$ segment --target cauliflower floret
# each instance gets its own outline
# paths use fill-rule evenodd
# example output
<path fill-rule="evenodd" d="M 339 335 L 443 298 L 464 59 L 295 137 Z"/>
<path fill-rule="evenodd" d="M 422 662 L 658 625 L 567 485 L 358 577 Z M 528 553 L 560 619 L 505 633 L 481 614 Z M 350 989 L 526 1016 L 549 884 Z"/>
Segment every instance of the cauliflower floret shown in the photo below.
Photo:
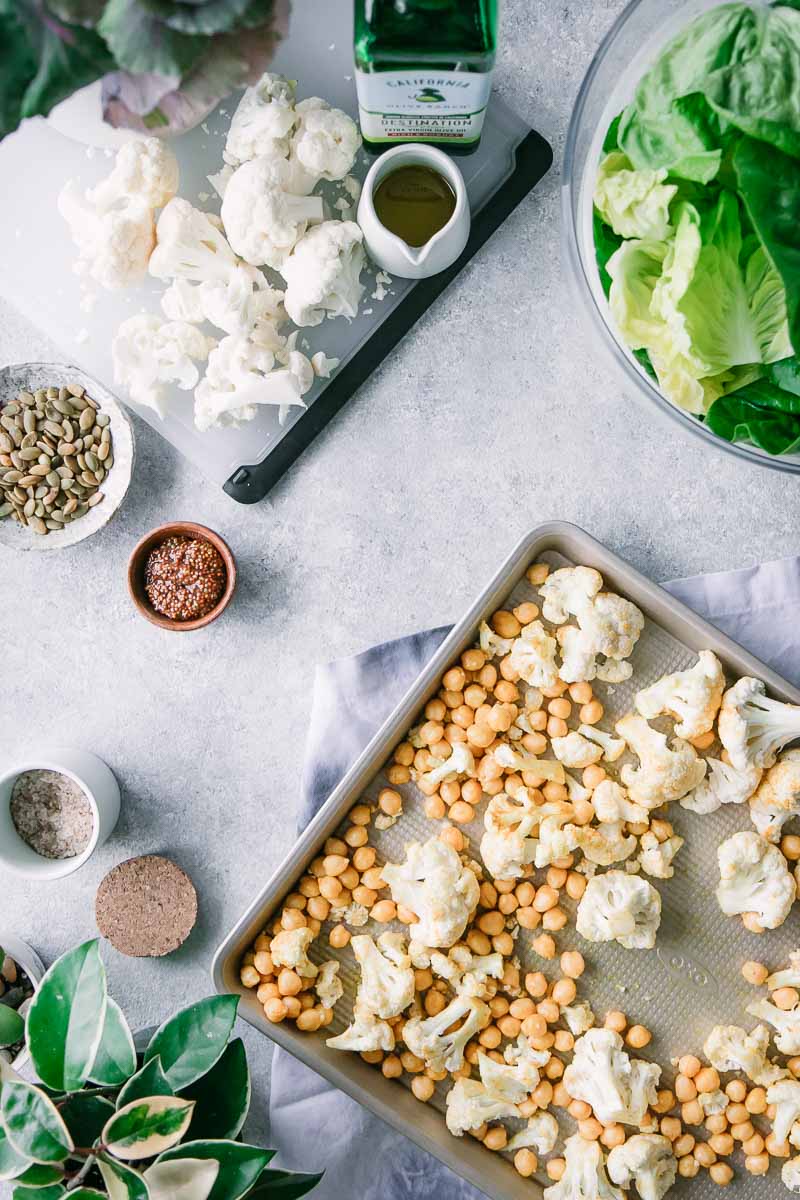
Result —
<path fill-rule="evenodd" d="M 761 1021 L 765 1021 L 776 1030 L 775 1044 L 781 1053 L 791 1056 L 800 1054 L 800 1006 L 790 1010 L 780 1009 L 763 998 L 748 1005 L 746 1011 Z"/>
<path fill-rule="evenodd" d="M 551 745 L 556 758 L 567 767 L 581 769 L 598 762 L 603 756 L 603 750 L 601 746 L 589 740 L 578 731 L 571 731 L 564 736 L 551 738 Z"/>
<path fill-rule="evenodd" d="M 342 981 L 337 977 L 340 969 L 340 963 L 332 959 L 323 962 L 320 966 L 314 985 L 319 1001 L 324 1007 L 332 1009 L 344 993 Z"/>
<path fill-rule="evenodd" d="M 365 261 L 362 232 L 356 223 L 347 221 L 324 221 L 313 227 L 300 239 L 282 267 L 282 273 L 287 286 L 284 303 L 289 317 L 299 326 L 317 326 L 326 317 L 344 316 L 351 319 L 356 316 L 364 288 L 359 278 Z"/>
<path fill-rule="evenodd" d="M 559 681 L 556 660 L 557 641 L 547 631 L 539 620 L 534 620 L 522 628 L 520 635 L 514 640 L 510 653 L 509 662 L 514 671 L 527 683 L 536 687 L 552 687 Z"/>
<path fill-rule="evenodd" d="M 616 782 L 610 779 L 605 779 L 592 791 L 592 802 L 597 820 L 603 823 L 612 823 L 622 821 L 634 823 L 646 823 L 649 819 L 649 810 L 632 802 L 623 788 Z"/>
<path fill-rule="evenodd" d="M 631 602 L 613 593 L 601 592 L 579 616 L 580 627 L 591 636 L 597 653 L 615 662 L 629 658 L 644 626 L 644 617 L 640 610 Z M 603 679 L 602 668 L 598 668 L 598 677 Z"/>
<path fill-rule="evenodd" d="M 382 877 L 390 888 L 393 899 L 413 911 L 420 918 L 413 926 L 414 943 L 426 947 L 450 947 L 461 936 L 478 901 L 479 885 L 473 871 L 463 865 L 456 851 L 437 837 L 433 837 L 423 844 L 413 843 L 407 847 L 405 864 L 385 864 L 381 870 Z"/>
<path fill-rule="evenodd" d="M 236 425 L 253 419 L 260 404 L 279 406 L 282 415 L 291 406 L 306 407 L 302 397 L 313 384 L 313 370 L 306 356 L 297 351 L 289 351 L 285 367 L 277 367 L 277 355 L 244 335 L 227 335 L 210 354 L 206 375 L 195 390 L 195 423 L 201 433 L 214 426 Z"/>
<path fill-rule="evenodd" d="M 179 169 L 177 159 L 167 144 L 160 138 L 151 137 L 133 140 L 122 145 L 117 152 L 114 166 L 110 175 L 85 194 L 89 203 L 104 210 L 111 207 L 127 196 L 133 196 L 151 209 L 161 208 L 177 194 L 179 182 Z"/>
<path fill-rule="evenodd" d="M 800 736 L 800 706 L 779 702 L 765 695 L 764 682 L 751 677 L 743 677 L 724 694 L 718 721 L 718 733 L 734 767 L 742 771 L 749 765 L 764 768 L 772 766 L 778 753 L 788 743 Z"/>
<path fill-rule="evenodd" d="M 569 802 L 573 805 L 578 801 L 591 801 L 592 792 L 581 784 L 569 773 L 565 773 L 565 785 L 567 789 Z"/>
<path fill-rule="evenodd" d="M 595 569 L 582 566 L 559 568 L 550 574 L 538 590 L 542 598 L 542 613 L 547 620 L 561 625 L 571 615 L 579 616 L 592 602 L 601 589 L 603 583 L 602 576 Z"/>
<path fill-rule="evenodd" d="M 649 809 L 657 808 L 671 801 L 680 799 L 699 784 L 706 771 L 705 761 L 699 757 L 691 744 L 675 737 L 668 746 L 667 736 L 652 728 L 641 715 L 629 714 L 616 723 L 615 729 L 641 761 L 638 769 L 626 763 L 620 771 L 621 781 L 628 789 L 631 800 Z"/>
<path fill-rule="evenodd" d="M 528 1119 L 526 1126 L 513 1135 L 505 1147 L 506 1151 L 514 1152 L 519 1149 L 532 1146 L 540 1155 L 546 1155 L 552 1152 L 558 1139 L 558 1124 L 556 1118 L 548 1112 L 538 1112 Z"/>
<path fill-rule="evenodd" d="M 681 807 L 702 814 L 714 812 L 723 804 L 741 804 L 750 797 L 758 785 L 762 775 L 762 769 L 748 765 L 742 772 L 722 761 L 714 758 L 706 759 L 708 773 L 696 788 L 680 800 Z"/>
<path fill-rule="evenodd" d="M 521 1035 L 525 1045 L 515 1062 L 498 1063 L 479 1050 L 478 1063 L 482 1082 L 493 1095 L 501 1096 L 512 1104 L 520 1104 L 525 1101 L 538 1084 L 540 1079 L 539 1066 L 543 1066 L 550 1058 L 549 1052 L 538 1052 L 531 1050 L 525 1037 Z"/>
<path fill-rule="evenodd" d="M 670 1140 L 661 1134 L 635 1134 L 624 1143 L 613 1148 L 608 1156 L 607 1167 L 609 1176 L 613 1182 L 625 1188 L 630 1188 L 634 1182 L 641 1200 L 661 1200 L 674 1182 L 677 1174 L 677 1163 Z"/>
<path fill-rule="evenodd" d="M 550 781 L 562 784 L 566 783 L 566 774 L 562 764 L 554 760 L 540 759 L 532 754 L 515 750 L 506 743 L 501 743 L 492 753 L 493 760 L 505 769 L 520 772 L 530 772 L 544 781 Z"/>
<path fill-rule="evenodd" d="M 356 123 L 343 111 L 329 106 L 325 101 L 316 96 L 300 102 L 295 108 L 298 124 L 291 143 L 290 160 L 293 171 L 293 189 L 308 193 L 320 179 L 335 181 L 343 179 L 351 171 L 362 142 Z"/>
<path fill-rule="evenodd" d="M 446 1122 L 448 1130 L 455 1136 L 459 1137 L 470 1130 L 477 1128 L 485 1122 L 520 1116 L 518 1107 L 503 1098 L 490 1093 L 484 1085 L 477 1080 L 458 1078 L 446 1097 Z"/>
<path fill-rule="evenodd" d="M 786 860 L 778 848 L 771 845 L 755 833 L 744 831 L 733 835 L 721 843 L 717 851 L 721 880 L 716 892 L 721 911 L 727 915 L 754 913 L 763 928 L 773 929 L 781 925 L 788 915 L 796 895 L 795 881 L 788 868 Z"/>
<path fill-rule="evenodd" d="M 792 1193 L 796 1194 L 800 1194 L 800 1156 L 784 1162 L 781 1169 L 781 1177 L 783 1185 Z"/>
<path fill-rule="evenodd" d="M 655 944 L 656 933 L 661 920 L 661 901 L 659 893 L 643 878 L 621 871 L 613 870 L 590 878 L 577 910 L 576 927 L 579 934 L 592 942 L 616 941 L 626 949 L 651 949 Z"/>
<path fill-rule="evenodd" d="M 767 978 L 766 985 L 770 992 L 782 987 L 795 987 L 800 989 L 800 950 L 794 950 L 789 957 L 789 967 L 774 973 Z"/>
<path fill-rule="evenodd" d="M 226 281 L 215 279 L 194 284 L 178 276 L 162 295 L 161 306 L 167 318 L 201 324 L 205 319 L 228 333 L 250 333 L 254 340 L 274 351 L 284 346 L 284 340 L 279 333 L 279 327 L 287 318 L 282 304 L 283 293 L 268 286 L 262 273 L 247 264 L 241 263 L 232 267 Z"/>
<path fill-rule="evenodd" d="M 227 284 L 234 269 L 239 265 L 239 261 L 222 232 L 218 219 L 193 207 L 188 201 L 176 196 L 163 209 L 156 228 L 157 244 L 149 263 L 149 274 L 162 280 L 182 278 L 197 282 L 215 280 Z"/>
<path fill-rule="evenodd" d="M 638 1126 L 642 1121 L 648 1106 L 655 1103 L 661 1070 L 658 1064 L 630 1058 L 625 1050 L 622 1037 L 612 1029 L 591 1029 L 575 1042 L 573 1059 L 564 1072 L 564 1086 L 571 1097 L 591 1104 L 595 1115 L 603 1124 L 620 1123 Z"/>
<path fill-rule="evenodd" d="M 490 981 L 502 979 L 504 971 L 504 962 L 501 954 L 495 953 L 479 956 L 472 953 L 466 945 L 458 944 L 450 949 L 447 955 L 437 951 L 432 952 L 429 957 L 430 968 L 436 975 L 447 980 L 457 993 L 478 997 L 482 999 L 490 998 L 496 991 L 496 983 L 493 987 Z"/>
<path fill-rule="evenodd" d="M 403 952 L 403 943 L 401 935 L 389 933 L 381 936 L 378 946 L 368 934 L 356 935 L 350 940 L 353 951 L 361 970 L 361 977 L 358 989 L 358 1000 L 373 1013 L 384 1019 L 400 1015 L 414 1001 L 415 989 L 414 974 L 409 956 Z"/>
<path fill-rule="evenodd" d="M 435 1070 L 457 1071 L 463 1063 L 464 1048 L 469 1040 L 489 1023 L 492 1011 L 479 997 L 457 994 L 438 1015 L 427 1018 L 413 1017 L 406 1021 L 403 1030 L 403 1040 L 410 1051 L 425 1061 L 426 1065 Z"/>
<path fill-rule="evenodd" d="M 206 359 L 216 342 L 185 321 L 166 322 L 151 314 L 141 314 L 129 318 L 120 325 L 112 343 L 112 354 L 115 382 L 126 389 L 131 401 L 153 409 L 162 419 L 165 415 L 164 399 L 166 384 L 173 383 L 185 391 L 197 386 L 200 375 L 196 362 Z"/>
<path fill-rule="evenodd" d="M 759 1024 L 748 1034 L 739 1026 L 718 1026 L 713 1028 L 703 1047 L 705 1056 L 718 1071 L 742 1071 L 757 1085 L 768 1086 L 785 1077 L 789 1072 L 766 1059 L 769 1042 L 769 1032 L 765 1026 Z"/>
<path fill-rule="evenodd" d="M 749 801 L 750 817 L 759 834 L 769 842 L 777 843 L 780 839 L 784 824 L 800 814 L 800 749 L 786 751 L 773 766 L 769 768 Z"/>
<path fill-rule="evenodd" d="M 331 1048 L 362 1053 L 368 1051 L 382 1050 L 388 1052 L 394 1049 L 395 1041 L 393 1030 L 387 1022 L 380 1019 L 365 1006 L 356 1002 L 354 1008 L 353 1023 L 340 1034 L 326 1039 L 326 1045 Z"/>
<path fill-rule="evenodd" d="M 767 1091 L 767 1103 L 776 1107 L 772 1130 L 775 1140 L 780 1143 L 787 1141 L 793 1126 L 800 1116 L 800 1082 L 793 1079 L 785 1079 L 771 1085 Z"/>
<path fill-rule="evenodd" d="M 222 219 L 231 247 L 247 262 L 255 266 L 265 265 L 280 271 L 293 249 L 310 225 L 324 221 L 323 201 L 320 197 L 294 195 L 290 193 L 289 166 L 285 160 L 263 156 L 247 162 L 237 168 L 227 185 L 221 208 Z"/>
<path fill-rule="evenodd" d="M 562 661 L 558 671 L 559 678 L 567 683 L 590 681 L 597 677 L 596 653 L 593 642 L 589 634 L 574 626 L 563 626 L 559 631 Z"/>
<path fill-rule="evenodd" d="M 686 739 L 697 737 L 711 730 L 722 700 L 725 683 L 722 667 L 715 654 L 708 650 L 702 650 L 694 667 L 665 676 L 636 695 L 635 707 L 644 718 L 652 719 L 666 713 L 675 719 L 675 734 Z"/>
<path fill-rule="evenodd" d="M 537 828 L 543 815 L 541 808 L 534 802 L 526 788 L 520 788 L 514 797 L 501 793 L 491 798 L 484 814 L 485 831 L 480 844 L 480 854 L 487 869 L 494 878 L 517 878 L 523 874 L 524 867 L 535 859 L 536 841 L 532 835 Z"/>
<path fill-rule="evenodd" d="M 638 860 L 642 870 L 647 874 L 655 878 L 666 879 L 672 878 L 674 874 L 673 860 L 684 843 L 684 839 L 677 835 L 668 838 L 661 843 L 653 832 L 647 831 L 641 836 Z"/>
<path fill-rule="evenodd" d="M 623 1193 L 609 1182 L 605 1170 L 603 1153 L 599 1142 L 586 1140 L 579 1134 L 575 1134 L 565 1140 L 564 1148 L 566 1164 L 564 1173 L 559 1181 L 544 1189 L 543 1200 L 625 1200 Z"/>
<path fill-rule="evenodd" d="M 310 929 L 304 926 L 293 930 L 283 930 L 274 936 L 270 945 L 270 954 L 275 965 L 292 969 L 303 978 L 316 978 L 319 969 L 308 959 L 307 952 L 315 936 Z"/>
<path fill-rule="evenodd" d="M 561 1013 L 573 1037 L 578 1037 L 585 1033 L 595 1025 L 596 1017 L 587 1001 L 576 1001 L 573 1005 L 563 1007 Z"/>
<path fill-rule="evenodd" d="M 437 786 L 441 783 L 455 778 L 460 775 L 468 775 L 473 776 L 475 771 L 475 763 L 473 753 L 464 742 L 457 742 L 452 747 L 449 757 L 437 766 L 423 774 L 419 777 L 428 784 Z"/>
<path fill-rule="evenodd" d="M 479 629 L 479 644 L 482 651 L 490 658 L 503 658 L 509 654 L 515 642 L 515 638 L 503 638 L 496 634 L 486 622 L 482 622 Z"/>
<path fill-rule="evenodd" d="M 265 72 L 256 84 L 246 89 L 232 118 L 223 155 L 225 162 L 234 167 L 263 155 L 285 158 L 289 154 L 290 143 L 289 136 L 296 125 L 295 100 L 295 83 L 279 75 Z"/>
<path fill-rule="evenodd" d="M 705 1116 L 714 1115 L 724 1111 L 730 1103 L 730 1098 L 719 1087 L 711 1092 L 699 1093 L 697 1098 Z"/>
<path fill-rule="evenodd" d="M 565 825 L 564 833 L 571 834 L 577 848 L 581 849 L 586 858 L 597 865 L 606 866 L 628 859 L 634 852 L 637 845 L 636 838 L 632 836 L 625 837 L 623 833 L 623 821 L 602 823 L 598 826 L 585 825 L 581 826 Z"/>
<path fill-rule="evenodd" d="M 615 738 L 609 733 L 586 724 L 581 724 L 578 729 L 578 733 L 587 739 L 594 742 L 602 748 L 602 756 L 605 761 L 614 762 L 625 752 L 626 744 L 623 738 Z"/>
<path fill-rule="evenodd" d="M 576 849 L 575 831 L 577 827 L 571 823 L 567 823 L 574 812 L 572 805 L 559 802 L 551 802 L 547 807 L 560 806 L 558 812 L 543 818 L 540 822 L 534 860 L 534 865 L 538 868 L 546 867 L 571 854 Z"/>

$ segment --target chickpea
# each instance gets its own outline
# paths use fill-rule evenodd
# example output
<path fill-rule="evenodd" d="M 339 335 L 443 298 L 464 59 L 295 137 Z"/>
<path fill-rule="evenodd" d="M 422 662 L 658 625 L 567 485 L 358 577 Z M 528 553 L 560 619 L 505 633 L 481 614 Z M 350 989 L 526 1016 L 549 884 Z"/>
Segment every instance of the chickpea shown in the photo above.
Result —
<path fill-rule="evenodd" d="M 775 1139 L 774 1134 L 770 1132 L 765 1139 L 765 1149 L 771 1157 L 782 1158 L 788 1158 L 790 1153 L 789 1143 L 786 1141 L 780 1142 Z"/>
<path fill-rule="evenodd" d="M 383 890 L 387 886 L 380 873 L 380 868 L 376 866 L 372 866 L 362 873 L 361 880 L 361 884 L 377 891 Z"/>
<path fill-rule="evenodd" d="M 703 1123 L 704 1117 L 704 1112 L 698 1100 L 691 1100 L 682 1104 L 681 1109 L 681 1117 L 685 1124 L 694 1125 L 699 1125 Z"/>
<path fill-rule="evenodd" d="M 499 953 L 504 957 L 510 957 L 514 951 L 514 940 L 509 932 L 505 931 L 500 934 L 492 937 L 492 945 L 493 951 Z"/>
<path fill-rule="evenodd" d="M 574 1037 L 570 1031 L 566 1030 L 556 1030 L 554 1037 L 554 1049 L 560 1053 L 573 1051 L 574 1046 Z"/>
<path fill-rule="evenodd" d="M 554 940 L 551 935 L 546 933 L 540 935 L 531 942 L 531 947 L 536 954 L 545 959 L 551 959 L 555 957 L 556 953 L 556 945 Z"/>
<path fill-rule="evenodd" d="M 666 1116 L 662 1118 L 659 1128 L 662 1135 L 672 1142 L 676 1141 L 681 1135 L 683 1131 L 680 1120 L 675 1117 Z"/>
<path fill-rule="evenodd" d="M 463 690 L 466 682 L 466 675 L 463 667 L 452 667 L 444 675 L 442 679 L 442 685 L 446 691 L 455 692 L 459 692 Z"/>
<path fill-rule="evenodd" d="M 274 1023 L 280 1023 L 288 1016 L 286 1005 L 282 999 L 276 997 L 268 1000 L 264 1006 L 264 1013 L 268 1020 Z"/>
<path fill-rule="evenodd" d="M 429 1101 L 433 1096 L 435 1089 L 434 1081 L 426 1075 L 416 1075 L 411 1082 L 411 1091 L 418 1100 L 424 1103 Z"/>
<path fill-rule="evenodd" d="M 603 1131 L 603 1125 L 593 1116 L 586 1120 L 578 1122 L 578 1128 L 580 1135 L 587 1140 L 594 1141 L 598 1140 Z"/>
<path fill-rule="evenodd" d="M 559 898 L 558 892 L 552 887 L 546 884 L 540 887 L 537 892 L 533 902 L 533 906 L 538 912 L 543 913 L 557 905 Z"/>
<path fill-rule="evenodd" d="M 691 1153 L 694 1147 L 696 1139 L 690 1133 L 684 1133 L 673 1142 L 673 1152 L 675 1157 L 679 1159 Z"/>
<path fill-rule="evenodd" d="M 765 1153 L 745 1157 L 745 1169 L 751 1174 L 755 1176 L 761 1176 L 768 1173 L 770 1165 L 770 1160 L 769 1155 Z"/>
<path fill-rule="evenodd" d="M 350 866 L 349 859 L 342 854 L 328 854 L 323 861 L 323 869 L 324 875 L 335 878 L 341 876 Z"/>
<path fill-rule="evenodd" d="M 627 1018 L 624 1013 L 618 1010 L 611 1010 L 606 1015 L 604 1023 L 604 1027 L 612 1030 L 618 1033 L 623 1034 L 628 1025 Z"/>
<path fill-rule="evenodd" d="M 479 930 L 491 936 L 499 934 L 505 927 L 505 921 L 503 915 L 498 911 L 494 910 L 483 913 L 478 919 L 477 924 Z"/>
<path fill-rule="evenodd" d="M 686 739 L 698 750 L 704 750 L 709 748 L 713 743 L 715 739 L 714 730 L 710 730 L 705 733 L 696 736 L 692 738 Z"/>
<path fill-rule="evenodd" d="M 446 813 L 446 807 L 444 802 L 439 794 L 435 794 L 425 798 L 424 807 L 425 816 L 430 820 L 439 820 L 444 818 Z"/>
<path fill-rule="evenodd" d="M 517 1018 L 507 1015 L 500 1018 L 497 1023 L 500 1030 L 504 1037 L 511 1039 L 516 1039 L 519 1035 L 521 1027 L 521 1023 Z"/>
<path fill-rule="evenodd" d="M 527 1037 L 538 1038 L 544 1037 L 548 1033 L 547 1024 L 545 1017 L 537 1013 L 531 1014 L 524 1018 L 521 1025 L 521 1030 Z"/>
<path fill-rule="evenodd" d="M 459 824 L 467 824 L 473 820 L 475 816 L 475 812 L 474 808 L 463 800 L 458 800 L 452 804 L 448 812 L 449 819 Z"/>
<path fill-rule="evenodd" d="M 724 1113 L 731 1124 L 738 1123 L 748 1119 L 748 1113 L 745 1105 L 739 1102 L 735 1102 L 728 1105 Z"/>
<path fill-rule="evenodd" d="M 582 706 L 579 712 L 580 722 L 583 724 L 593 725 L 598 723 L 602 718 L 604 714 L 603 706 L 597 699 L 593 699 Z"/>
<path fill-rule="evenodd" d="M 340 894 L 342 890 L 342 885 L 338 878 L 327 876 L 322 876 L 319 881 L 319 890 L 322 897 L 329 901 L 335 900 Z"/>
<path fill-rule="evenodd" d="M 282 928 L 288 931 L 306 926 L 306 919 L 302 912 L 296 909 L 284 909 L 281 915 L 280 922 Z"/>
<path fill-rule="evenodd" d="M 504 610 L 497 610 L 490 619 L 490 624 L 499 637 L 510 638 L 518 637 L 521 631 L 521 626 L 519 621 L 511 612 Z"/>
<path fill-rule="evenodd" d="M 348 868 L 338 877 L 344 888 L 351 891 L 354 887 L 358 886 L 360 879 L 359 873 L 352 866 L 348 866 Z"/>
<path fill-rule="evenodd" d="M 709 1175 L 712 1180 L 720 1186 L 727 1186 L 733 1178 L 734 1173 L 732 1168 L 728 1164 L 722 1163 L 714 1163 L 709 1169 Z"/>
<path fill-rule="evenodd" d="M 297 1028 L 305 1032 L 315 1032 L 321 1027 L 322 1021 L 322 1014 L 316 1007 L 311 1007 L 305 1009 L 299 1013 L 296 1019 Z"/>
<path fill-rule="evenodd" d="M 565 951 L 560 958 L 560 965 L 563 975 L 569 978 L 574 979 L 580 978 L 583 974 L 585 969 L 585 961 L 582 954 L 578 951 Z"/>
<path fill-rule="evenodd" d="M 757 934 L 762 934 L 764 929 L 759 920 L 757 914 L 751 912 L 742 913 L 742 922 L 745 928 L 750 932 Z"/>
<path fill-rule="evenodd" d="M 800 836 L 793 834 L 788 834 L 781 837 L 780 848 L 785 857 L 792 862 L 800 860 Z"/>
<path fill-rule="evenodd" d="M 657 1093 L 657 1098 L 656 1102 L 652 1107 L 654 1112 L 661 1114 L 667 1113 L 674 1107 L 675 1101 L 674 1095 L 671 1089 L 660 1089 Z"/>
<path fill-rule="evenodd" d="M 715 1163 L 717 1158 L 716 1153 L 708 1143 L 699 1142 L 695 1147 L 693 1153 L 695 1158 L 701 1166 L 708 1167 Z"/>
<path fill-rule="evenodd" d="M 372 815 L 371 808 L 365 804 L 358 804 L 349 812 L 349 819 L 353 825 L 361 826 L 365 826 L 369 825 Z"/>
<path fill-rule="evenodd" d="M 776 989 L 772 994 L 771 1000 L 775 1006 L 784 1011 L 789 1011 L 796 1007 L 800 1001 L 800 995 L 795 988 L 790 986 Z"/>
<path fill-rule="evenodd" d="M 259 1002 L 263 1006 L 268 999 L 279 996 L 277 984 L 273 982 L 260 984 L 256 991 L 256 995 Z"/>
<path fill-rule="evenodd" d="M 378 802 L 381 809 L 384 813 L 391 816 L 395 816 L 400 814 L 402 810 L 402 798 L 399 793 L 390 788 L 386 788 L 381 790 L 378 796 Z"/>
<path fill-rule="evenodd" d="M 256 967 L 252 965 L 244 965 L 240 971 L 240 980 L 243 986 L 250 988 L 257 987 L 261 981 L 260 973 Z"/>
<path fill-rule="evenodd" d="M 493 730 L 486 725 L 475 723 L 468 727 L 466 731 L 467 737 L 467 741 L 473 746 L 479 749 L 487 749 L 494 740 L 495 735 Z"/>
<path fill-rule="evenodd" d="M 453 826 L 448 826 L 443 829 L 439 836 L 442 841 L 449 845 L 459 853 L 463 852 L 465 844 L 464 838 L 460 831 Z"/>
<path fill-rule="evenodd" d="M 532 883 L 526 881 L 519 884 L 515 889 L 515 894 L 519 906 L 524 907 L 531 905 L 536 889 Z"/>
<path fill-rule="evenodd" d="M 519 679 L 519 675 L 512 662 L 510 656 L 508 656 L 500 661 L 500 673 L 506 681 L 515 683 Z M 495 695 L 497 693 L 495 688 Z"/>
<path fill-rule="evenodd" d="M 552 989 L 552 997 L 555 1002 L 562 1007 L 565 1007 L 572 1004 L 575 999 L 577 993 L 577 989 L 574 980 L 568 977 L 557 980 Z"/>
<path fill-rule="evenodd" d="M 733 1079 L 725 1086 L 724 1090 L 726 1095 L 733 1104 L 742 1104 L 746 1097 L 747 1093 L 747 1086 L 743 1080 L 739 1079 Z"/>
<path fill-rule="evenodd" d="M 478 673 L 477 680 L 489 693 L 493 690 L 498 678 L 498 673 L 493 664 L 487 663 Z"/>
<path fill-rule="evenodd" d="M 380 923 L 387 923 L 397 918 L 397 910 L 395 902 L 391 900 L 380 900 L 371 908 L 371 918 Z"/>
<path fill-rule="evenodd" d="M 693 1178 L 698 1175 L 700 1168 L 700 1164 L 697 1159 L 692 1156 L 685 1156 L 678 1161 L 678 1174 L 684 1178 Z"/>
<path fill-rule="evenodd" d="M 706 1116 L 705 1124 L 706 1128 L 709 1133 L 721 1133 L 726 1131 L 728 1127 L 728 1123 L 727 1118 L 724 1113 L 717 1113 Z"/>
<path fill-rule="evenodd" d="M 763 1087 L 755 1087 L 749 1093 L 745 1101 L 745 1107 L 748 1113 L 754 1115 L 759 1115 L 764 1113 L 767 1107 L 766 1092 Z"/>
<path fill-rule="evenodd" d="M 681 1074 L 690 1079 L 694 1079 L 700 1071 L 702 1066 L 701 1062 L 695 1055 L 683 1055 L 678 1062 L 678 1070 Z"/>
<path fill-rule="evenodd" d="M 566 1169 L 566 1160 L 561 1157 L 549 1159 L 545 1167 L 546 1173 L 550 1179 L 556 1182 L 561 1181 Z"/>
<path fill-rule="evenodd" d="M 727 1156 L 733 1153 L 734 1147 L 734 1140 L 731 1133 L 722 1133 L 716 1134 L 709 1138 L 708 1143 L 717 1155 L 723 1156 Z"/>
<path fill-rule="evenodd" d="M 587 885 L 587 880 L 581 873 L 571 870 L 568 874 L 565 889 L 570 898 L 577 901 L 582 897 Z"/>
<path fill-rule="evenodd" d="M 763 1153 L 765 1144 L 764 1137 L 760 1134 L 754 1133 L 751 1137 L 742 1142 L 742 1149 L 746 1156 L 756 1156 Z"/>
<path fill-rule="evenodd" d="M 559 1020 L 561 1015 L 558 1003 L 553 998 L 547 998 L 540 1001 L 537 1007 L 537 1012 L 550 1024 L 554 1024 Z"/>
<path fill-rule="evenodd" d="M 508 893 L 500 896 L 498 902 L 498 907 L 502 914 L 507 916 L 514 912 L 518 907 L 519 903 L 514 893 Z"/>
<path fill-rule="evenodd" d="M 472 928 L 468 933 L 466 937 L 467 944 L 474 954 L 481 956 L 491 953 L 491 943 L 488 937 L 476 928 Z"/>
<path fill-rule="evenodd" d="M 495 697 L 502 703 L 513 703 L 519 699 L 520 694 L 515 682 L 505 678 L 498 681 L 495 687 L 494 692 Z M 531 727 L 536 728 L 533 722 Z"/>
<path fill-rule="evenodd" d="M 674 1085 L 675 1094 L 679 1102 L 686 1102 L 695 1099 L 697 1095 L 697 1088 L 695 1082 L 687 1077 L 679 1073 L 676 1077 Z"/>
<path fill-rule="evenodd" d="M 490 1049 L 495 1049 L 501 1044 L 502 1036 L 499 1028 L 495 1025 L 488 1025 L 479 1035 L 478 1040 L 483 1047 Z"/>
<path fill-rule="evenodd" d="M 556 716 L 550 716 L 547 722 L 546 728 L 548 736 L 552 739 L 558 737 L 565 737 L 569 731 L 566 721 Z"/>
<path fill-rule="evenodd" d="M 568 793 L 565 785 L 550 781 L 546 781 L 541 789 L 545 800 L 549 802 L 568 801 Z M 526 774 L 530 774 L 530 772 L 523 772 L 523 779 Z"/>
<path fill-rule="evenodd" d="M 534 1174 L 538 1167 L 538 1160 L 535 1153 L 525 1147 L 516 1152 L 513 1160 L 515 1169 L 522 1178 L 528 1178 Z"/>
<path fill-rule="evenodd" d="M 344 925 L 338 924 L 331 929 L 329 936 L 329 944 L 335 949 L 342 949 L 350 942 L 351 935 Z"/>
<path fill-rule="evenodd" d="M 720 1085 L 719 1075 L 715 1068 L 711 1067 L 703 1067 L 694 1077 L 693 1082 L 698 1093 L 706 1093 L 714 1091 L 718 1089 Z"/>
<path fill-rule="evenodd" d="M 386 776 L 389 783 L 395 786 L 406 784 L 410 782 L 411 777 L 409 767 L 404 765 L 397 764 L 393 764 L 386 770 Z"/>

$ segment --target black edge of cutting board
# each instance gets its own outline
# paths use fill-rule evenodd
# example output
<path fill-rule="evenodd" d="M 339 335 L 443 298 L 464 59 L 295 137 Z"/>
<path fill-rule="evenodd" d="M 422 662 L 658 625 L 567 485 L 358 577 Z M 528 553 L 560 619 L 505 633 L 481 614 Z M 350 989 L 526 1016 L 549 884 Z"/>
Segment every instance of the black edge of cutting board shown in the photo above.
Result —
<path fill-rule="evenodd" d="M 461 256 L 447 269 L 432 277 L 419 281 L 402 301 L 386 318 L 362 347 L 331 380 L 317 400 L 259 464 L 240 466 L 224 484 L 224 491 L 240 504 L 257 503 L 270 491 L 307 447 L 377 367 L 495 231 L 546 173 L 552 164 L 553 154 L 550 145 L 535 131 L 531 129 L 515 150 L 515 167 L 508 179 L 474 217 L 468 242 Z"/>

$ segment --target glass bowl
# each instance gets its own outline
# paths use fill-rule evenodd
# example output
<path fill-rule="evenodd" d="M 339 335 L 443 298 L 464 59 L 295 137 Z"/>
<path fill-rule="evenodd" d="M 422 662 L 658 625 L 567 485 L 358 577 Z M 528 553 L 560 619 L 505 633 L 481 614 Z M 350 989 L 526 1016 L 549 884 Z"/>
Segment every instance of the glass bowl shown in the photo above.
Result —
<path fill-rule="evenodd" d="M 563 231 L 567 277 L 575 299 L 597 344 L 605 347 L 632 388 L 674 422 L 706 442 L 753 463 L 791 473 L 800 473 L 800 454 L 774 456 L 748 443 L 729 443 L 709 430 L 699 419 L 668 402 L 617 335 L 601 285 L 595 259 L 592 220 L 592 192 L 605 134 L 613 118 L 630 102 L 637 83 L 664 45 L 699 14 L 717 6 L 721 0 L 633 0 L 605 36 L 580 87 L 566 138 L 562 191 Z"/>

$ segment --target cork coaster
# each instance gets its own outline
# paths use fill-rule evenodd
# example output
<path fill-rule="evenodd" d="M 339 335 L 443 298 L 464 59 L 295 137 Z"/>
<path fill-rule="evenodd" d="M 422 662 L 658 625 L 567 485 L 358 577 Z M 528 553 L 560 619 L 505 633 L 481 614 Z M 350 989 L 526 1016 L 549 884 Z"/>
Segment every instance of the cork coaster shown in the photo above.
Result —
<path fill-rule="evenodd" d="M 100 932 L 121 953 L 134 957 L 160 957 L 177 949 L 191 933 L 197 917 L 197 894 L 191 880 L 175 863 L 161 856 L 147 855 L 125 861 L 113 868 L 101 882 L 96 895 L 95 908 L 97 925 Z"/>

